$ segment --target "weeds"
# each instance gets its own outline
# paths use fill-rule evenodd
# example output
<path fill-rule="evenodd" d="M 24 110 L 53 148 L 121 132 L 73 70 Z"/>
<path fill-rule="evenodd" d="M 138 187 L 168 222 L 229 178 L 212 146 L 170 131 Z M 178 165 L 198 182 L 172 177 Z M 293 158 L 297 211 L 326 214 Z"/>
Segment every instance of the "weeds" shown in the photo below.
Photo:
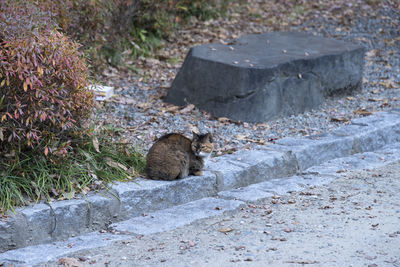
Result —
<path fill-rule="evenodd" d="M 86 194 L 88 191 L 105 188 L 106 184 L 115 181 L 123 181 L 132 180 L 139 175 L 143 171 L 145 164 L 145 160 L 143 155 L 139 149 L 135 147 L 129 147 L 125 144 L 119 144 L 112 140 L 110 134 L 113 129 L 102 129 L 102 131 L 90 137 L 80 140 L 78 145 L 72 148 L 73 152 L 68 154 L 60 160 L 51 159 L 40 153 L 34 150 L 24 153 L 19 153 L 17 158 L 10 160 L 8 159 L 14 155 L 7 155 L 4 159 L 0 160 L 0 211 L 5 212 L 10 209 L 14 211 L 15 206 L 27 205 L 31 202 L 37 202 L 41 200 L 51 201 L 56 199 L 59 200 L 72 198 L 78 193 Z"/>

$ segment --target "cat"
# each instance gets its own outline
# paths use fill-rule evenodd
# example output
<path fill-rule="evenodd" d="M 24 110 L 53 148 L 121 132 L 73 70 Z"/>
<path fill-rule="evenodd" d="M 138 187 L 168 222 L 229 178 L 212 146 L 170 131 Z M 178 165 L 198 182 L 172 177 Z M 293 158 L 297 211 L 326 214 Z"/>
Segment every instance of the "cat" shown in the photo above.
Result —
<path fill-rule="evenodd" d="M 213 140 L 210 133 L 202 134 L 197 134 L 193 132 L 193 136 L 192 140 L 179 133 L 172 133 L 164 135 L 157 140 L 150 149 L 146 157 L 146 166 L 145 171 L 148 178 L 156 180 L 166 180 L 170 181 L 183 178 L 189 175 L 194 175 L 199 176 L 203 174 L 201 170 L 204 166 L 205 160 L 213 152 Z"/>

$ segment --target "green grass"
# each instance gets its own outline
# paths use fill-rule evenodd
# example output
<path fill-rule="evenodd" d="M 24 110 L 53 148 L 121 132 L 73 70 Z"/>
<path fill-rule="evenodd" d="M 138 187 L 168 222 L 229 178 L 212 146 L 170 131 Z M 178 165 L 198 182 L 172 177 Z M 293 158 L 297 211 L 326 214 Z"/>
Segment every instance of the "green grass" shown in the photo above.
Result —
<path fill-rule="evenodd" d="M 73 148 L 73 152 L 60 160 L 56 161 L 49 158 L 34 150 L 24 153 L 20 153 L 11 160 L 4 158 L 0 160 L 0 214 L 17 207 L 42 200 L 48 201 L 54 199 L 68 199 L 74 197 L 78 193 L 83 193 L 90 188 L 104 188 L 106 184 L 115 181 L 125 181 L 132 180 L 144 171 L 145 163 L 145 158 L 138 148 L 116 143 L 108 134 L 110 130 L 103 129 L 102 133 L 79 141 L 80 145 Z"/>

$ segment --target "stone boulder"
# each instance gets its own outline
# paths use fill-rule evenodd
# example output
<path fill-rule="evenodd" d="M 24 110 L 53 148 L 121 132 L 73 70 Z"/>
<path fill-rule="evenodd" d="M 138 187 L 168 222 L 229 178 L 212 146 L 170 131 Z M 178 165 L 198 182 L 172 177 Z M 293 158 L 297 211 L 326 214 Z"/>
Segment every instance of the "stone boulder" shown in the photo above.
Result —
<path fill-rule="evenodd" d="M 251 122 L 262 122 L 278 117 L 301 113 L 307 110 L 318 107 L 323 101 L 325 97 L 340 93 L 347 93 L 361 87 L 364 62 L 365 48 L 359 45 L 298 32 L 273 32 L 261 34 L 253 34 L 234 40 L 226 45 L 222 44 L 206 44 L 191 48 L 180 70 L 168 91 L 165 101 L 180 106 L 190 103 L 218 117 L 227 117 L 233 120 Z"/>

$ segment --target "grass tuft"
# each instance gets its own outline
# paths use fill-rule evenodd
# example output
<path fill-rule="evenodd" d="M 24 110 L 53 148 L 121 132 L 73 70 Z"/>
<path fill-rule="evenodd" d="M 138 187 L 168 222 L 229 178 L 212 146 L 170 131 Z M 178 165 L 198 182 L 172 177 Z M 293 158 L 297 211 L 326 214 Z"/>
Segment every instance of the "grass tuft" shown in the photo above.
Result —
<path fill-rule="evenodd" d="M 115 142 L 110 135 L 110 129 L 104 129 L 95 135 L 79 140 L 79 145 L 73 147 L 71 153 L 58 160 L 54 160 L 35 150 L 24 153 L 18 153 L 18 156 L 9 155 L 0 160 L 0 213 L 4 213 L 10 210 L 14 211 L 14 207 L 26 205 L 32 202 L 60 200 L 73 198 L 76 194 L 81 193 L 85 194 L 89 191 L 105 188 L 107 184 L 116 181 L 125 181 L 132 180 L 143 172 L 145 165 L 145 158 L 139 148 Z"/>

